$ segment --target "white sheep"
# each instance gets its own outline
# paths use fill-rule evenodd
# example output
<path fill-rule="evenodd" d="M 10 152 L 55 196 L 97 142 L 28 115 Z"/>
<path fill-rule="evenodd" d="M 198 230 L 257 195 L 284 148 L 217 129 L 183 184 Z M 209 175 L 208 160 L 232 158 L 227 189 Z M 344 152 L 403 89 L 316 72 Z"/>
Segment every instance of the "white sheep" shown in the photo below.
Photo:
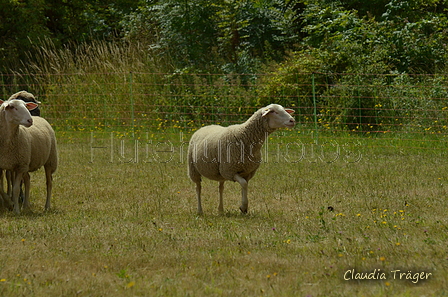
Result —
<path fill-rule="evenodd" d="M 50 200 L 52 188 L 52 175 L 55 171 L 57 167 L 57 159 L 56 140 L 54 132 L 49 123 L 44 119 L 40 117 L 32 117 L 28 109 L 36 108 L 38 105 L 32 102 L 26 103 L 24 101 L 15 99 L 6 101 L 0 100 L 0 150 L 2 153 L 0 156 L 0 168 L 14 172 L 13 189 L 12 198 L 13 196 L 14 212 L 20 213 L 18 198 L 20 190 L 20 184 L 23 178 L 25 186 L 25 198 L 23 208 L 29 208 L 29 194 L 30 182 L 28 173 L 36 170 L 43 166 L 45 169 L 47 188 L 47 194 L 45 208 L 47 211 L 50 207 Z"/>
<path fill-rule="evenodd" d="M 33 94 L 26 91 L 22 90 L 10 96 L 9 100 L 17 99 L 26 102 L 33 102 L 39 105 L 41 102 L 37 100 Z M 40 111 L 39 107 L 37 107 L 30 110 L 30 114 L 33 116 L 40 116 Z"/>
<path fill-rule="evenodd" d="M 217 125 L 212 125 L 203 127 L 194 133 L 189 142 L 188 155 L 188 171 L 190 179 L 196 184 L 196 192 L 198 203 L 198 215 L 203 213 L 201 202 L 201 181 L 203 176 L 209 179 L 219 181 L 219 204 L 218 211 L 223 213 L 223 190 L 225 181 L 236 181 L 242 186 L 242 202 L 240 209 L 243 213 L 247 213 L 248 207 L 247 191 L 249 180 L 253 177 L 261 162 L 261 148 L 268 135 L 279 128 L 285 127 L 292 128 L 295 124 L 295 119 L 290 115 L 294 110 L 284 108 L 280 105 L 276 104 L 271 104 L 256 111 L 245 123 L 241 124 L 224 127 Z"/>
<path fill-rule="evenodd" d="M 33 94 L 26 91 L 22 90 L 10 96 L 9 100 L 17 99 L 26 102 L 33 102 L 39 105 L 42 103 L 38 101 Z M 7 193 L 11 198 L 12 196 L 12 186 L 13 174 L 11 171 L 7 171 L 6 174 L 7 189 Z M 34 116 L 40 116 L 40 110 L 38 106 L 37 107 L 30 110 L 29 110 L 31 115 Z M 20 192 L 19 200 L 23 201 L 23 194 L 22 189 L 21 187 Z"/>

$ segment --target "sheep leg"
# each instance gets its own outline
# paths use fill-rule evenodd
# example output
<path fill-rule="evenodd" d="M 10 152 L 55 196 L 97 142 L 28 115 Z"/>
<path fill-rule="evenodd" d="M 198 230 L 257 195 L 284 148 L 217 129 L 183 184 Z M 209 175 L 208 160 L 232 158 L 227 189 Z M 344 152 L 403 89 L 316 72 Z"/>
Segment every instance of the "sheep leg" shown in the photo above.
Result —
<path fill-rule="evenodd" d="M 19 196 L 19 202 L 24 203 L 25 199 L 24 195 L 26 194 L 23 191 L 23 189 L 22 184 L 23 186 L 24 182 L 21 182 L 21 184 Z"/>
<path fill-rule="evenodd" d="M 50 201 L 52 192 L 52 173 L 50 168 L 45 167 L 46 180 L 47 194 L 45 206 L 45 210 L 49 210 L 51 205 Z"/>
<path fill-rule="evenodd" d="M 0 194 L 2 199 L 6 204 L 6 193 L 4 191 L 3 173 L 3 172 L 2 168 L 1 170 L 0 168 Z"/>
<path fill-rule="evenodd" d="M 219 205 L 218 209 L 219 213 L 223 213 L 224 212 L 223 203 L 223 195 L 224 185 L 224 181 L 220 181 L 219 184 Z"/>
<path fill-rule="evenodd" d="M 14 175 L 13 185 L 12 190 L 12 195 L 14 206 L 14 211 L 16 214 L 20 214 L 20 208 L 18 198 L 19 198 L 21 181 L 22 181 L 23 173 L 17 173 L 17 171 Z"/>
<path fill-rule="evenodd" d="M 200 182 L 196 182 L 196 193 L 198 202 L 198 206 L 197 213 L 200 215 L 204 214 L 203 213 L 201 202 L 201 182 L 199 181 Z"/>
<path fill-rule="evenodd" d="M 25 190 L 23 202 L 23 209 L 29 209 L 30 207 L 30 201 L 29 197 L 30 193 L 30 176 L 28 172 L 27 172 L 23 174 L 23 181 L 25 188 Z M 20 185 L 20 190 L 22 190 L 21 187 Z"/>
<path fill-rule="evenodd" d="M 3 201 L 3 204 L 6 208 L 11 209 L 12 207 L 12 202 L 10 198 L 6 193 L 4 190 L 3 174 L 3 170 L 0 170 L 0 195 Z"/>
<path fill-rule="evenodd" d="M 12 209 L 12 203 L 10 197 L 2 190 L 0 190 L 1 191 L 0 194 L 3 206 L 7 208 L 8 209 Z"/>
<path fill-rule="evenodd" d="M 240 207 L 241 212 L 245 214 L 248 210 L 248 200 L 247 196 L 248 182 L 243 178 L 239 175 L 237 173 L 234 177 L 234 180 L 238 182 L 241 185 L 242 189 L 242 203 Z"/>
<path fill-rule="evenodd" d="M 12 195 L 13 179 L 13 172 L 8 170 L 6 172 L 7 190 L 7 194 L 12 200 Z"/>

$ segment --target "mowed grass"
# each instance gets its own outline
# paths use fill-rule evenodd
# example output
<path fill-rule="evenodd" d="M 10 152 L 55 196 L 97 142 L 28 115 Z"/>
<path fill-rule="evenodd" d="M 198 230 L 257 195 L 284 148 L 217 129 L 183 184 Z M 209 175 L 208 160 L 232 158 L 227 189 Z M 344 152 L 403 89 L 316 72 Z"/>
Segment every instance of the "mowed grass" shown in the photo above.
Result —
<path fill-rule="evenodd" d="M 0 296 L 424 296 L 448 296 L 448 224 L 447 220 L 448 166 L 446 153 L 440 150 L 410 151 L 388 148 L 380 150 L 360 146 L 361 159 L 356 162 L 348 158 L 331 158 L 331 164 L 311 154 L 310 150 L 300 151 L 286 161 L 284 146 L 268 145 L 268 157 L 249 184 L 249 214 L 239 214 L 240 188 L 237 183 L 226 182 L 224 202 L 225 214 L 218 215 L 218 183 L 207 180 L 203 181 L 203 216 L 196 215 L 196 202 L 194 185 L 187 176 L 186 164 L 180 151 L 186 152 L 186 146 L 176 144 L 171 158 L 164 158 L 161 151 L 156 159 L 144 146 L 137 147 L 127 142 L 122 152 L 118 141 L 111 150 L 107 140 L 95 142 L 96 148 L 88 141 L 59 141 L 60 166 L 54 177 L 54 192 L 51 211 L 43 212 L 45 191 L 43 170 L 32 174 L 32 211 L 16 215 L 8 211 L 0 212 Z M 366 280 L 345 280 L 353 268 L 357 272 L 384 272 L 386 279 Z M 414 277 L 417 272 L 431 273 L 427 280 L 405 279 L 409 270 Z M 402 278 L 390 271 L 406 273 Z M 135 160 L 135 147 L 141 156 Z"/>

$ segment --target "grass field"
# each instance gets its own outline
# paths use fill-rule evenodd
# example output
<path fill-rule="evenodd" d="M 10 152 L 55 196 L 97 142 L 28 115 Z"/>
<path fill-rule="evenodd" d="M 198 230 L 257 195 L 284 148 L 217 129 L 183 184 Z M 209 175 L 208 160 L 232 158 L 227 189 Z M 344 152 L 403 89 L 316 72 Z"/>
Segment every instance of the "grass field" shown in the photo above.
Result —
<path fill-rule="evenodd" d="M 154 146 L 135 145 L 136 141 L 112 142 L 106 138 L 92 142 L 88 138 L 59 141 L 60 166 L 54 177 L 54 192 L 51 211 L 44 212 L 44 173 L 40 171 L 32 175 L 32 211 L 16 215 L 8 211 L 0 212 L 0 296 L 448 296 L 448 223 L 447 219 L 448 177 L 447 155 L 444 150 L 403 150 L 392 148 L 371 148 L 367 143 L 350 148 L 350 153 L 320 158 L 311 152 L 311 146 L 292 145 L 287 153 L 284 145 L 277 145 L 274 139 L 265 152 L 266 159 L 249 185 L 249 214 L 243 215 L 239 213 L 240 187 L 235 183 L 226 183 L 224 203 L 225 215 L 218 215 L 218 184 L 207 180 L 203 184 L 203 216 L 197 216 L 194 185 L 187 177 L 182 143 L 174 143 L 174 149 L 161 142 L 154 156 Z M 368 273 L 379 280 L 355 280 L 357 273 Z"/>

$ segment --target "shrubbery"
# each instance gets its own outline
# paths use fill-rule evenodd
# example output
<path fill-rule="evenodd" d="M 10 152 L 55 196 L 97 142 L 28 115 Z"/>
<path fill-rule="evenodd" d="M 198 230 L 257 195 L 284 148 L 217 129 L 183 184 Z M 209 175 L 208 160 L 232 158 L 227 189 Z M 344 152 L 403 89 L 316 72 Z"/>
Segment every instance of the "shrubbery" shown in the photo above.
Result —
<path fill-rule="evenodd" d="M 173 0 L 141 1 L 136 5 L 123 0 L 106 9 L 88 5 L 85 12 L 90 16 L 81 23 L 75 16 L 81 9 L 76 1 L 68 11 L 48 7 L 26 21 L 41 27 L 46 26 L 37 19 L 55 9 L 62 15 L 73 15 L 66 19 L 78 32 L 67 45 L 61 46 L 61 39 L 55 35 L 33 35 L 26 41 L 4 44 L 3 49 L 20 50 L 18 56 L 5 63 L 13 74 L 1 75 L 2 91 L 5 97 L 17 91 L 18 86 L 51 100 L 50 116 L 66 125 L 77 126 L 81 119 L 91 127 L 150 125 L 157 128 L 161 123 L 157 119 L 186 123 L 238 122 L 258 107 L 274 102 L 295 108 L 302 124 L 318 124 L 324 129 L 351 131 L 423 130 L 432 127 L 439 132 L 446 128 L 447 87 L 445 71 L 448 58 L 448 21 L 446 15 L 448 4 L 443 1 L 424 1 L 374 0 L 366 4 L 362 1 L 288 0 L 253 1 L 177 1 Z M 92 21 L 96 32 L 83 41 L 81 37 L 84 21 Z M 3 12 L 11 17 L 13 11 L 19 12 L 27 7 L 9 3 Z M 58 28 L 70 36 L 70 31 L 60 23 Z"/>

